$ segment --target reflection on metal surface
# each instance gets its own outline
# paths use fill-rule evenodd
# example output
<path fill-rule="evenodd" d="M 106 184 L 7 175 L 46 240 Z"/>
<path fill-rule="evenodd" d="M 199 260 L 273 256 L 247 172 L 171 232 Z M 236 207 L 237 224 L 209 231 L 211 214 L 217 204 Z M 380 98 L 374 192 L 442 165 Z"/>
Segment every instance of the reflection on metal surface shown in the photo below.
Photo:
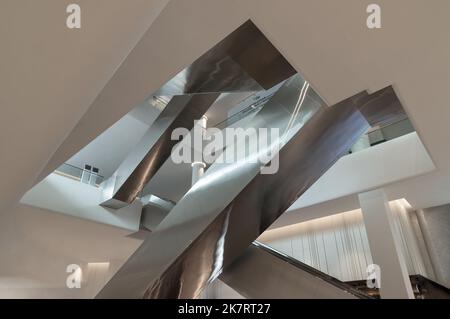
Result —
<path fill-rule="evenodd" d="M 268 90 L 261 91 L 254 93 L 243 100 L 233 107 L 233 114 L 230 110 L 228 117 L 217 123 L 208 126 L 215 127 L 220 129 L 224 129 L 227 127 L 229 127 L 252 114 L 255 114 L 260 111 L 267 101 L 269 101 L 276 92 L 280 88 L 284 81 Z"/>
<path fill-rule="evenodd" d="M 77 167 L 68 163 L 64 163 L 54 171 L 54 173 L 71 179 L 89 184 L 93 186 L 98 187 L 101 182 L 102 182 L 104 177 L 90 170 L 85 170 L 87 169 Z M 87 176 L 86 181 L 83 181 L 83 175 Z"/>
<path fill-rule="evenodd" d="M 351 152 L 353 153 L 392 140 L 410 133 L 415 132 L 415 130 L 411 122 L 408 118 L 386 125 L 381 126 L 383 127 L 378 126 L 370 129 L 367 133 L 360 138 L 356 144 L 352 147 Z"/>
<path fill-rule="evenodd" d="M 208 170 L 204 176 L 177 204 L 157 228 L 99 293 L 98 298 L 192 298 L 197 296 L 205 286 L 219 275 L 222 269 L 233 261 L 303 193 L 342 156 L 346 154 L 355 141 L 369 128 L 369 123 L 359 110 L 360 106 L 364 105 L 378 97 L 362 92 L 331 107 L 325 107 L 323 101 L 310 89 L 305 92 L 303 79 L 297 76 L 285 82 L 282 87 L 252 120 L 252 127 L 266 127 L 291 128 L 281 140 L 282 147 L 279 153 L 280 169 L 275 175 L 259 175 L 260 165 L 243 159 L 231 164 L 215 162 Z M 366 113 L 367 119 L 376 124 L 378 112 L 385 112 L 384 103 L 377 106 L 377 112 Z"/>
<path fill-rule="evenodd" d="M 358 105 L 359 109 L 368 121 L 371 126 L 378 126 L 383 127 L 399 121 L 404 120 L 407 116 L 392 86 L 387 87 L 375 92 L 362 99 Z"/>
<path fill-rule="evenodd" d="M 201 118 L 222 92 L 257 91 L 264 89 L 268 89 L 293 75 L 295 71 L 292 67 L 250 20 L 241 26 L 162 87 L 154 96 L 163 101 L 167 100 L 167 95 L 174 95 L 170 101 L 133 151 L 127 157 L 116 172 L 103 185 L 103 197 L 101 205 L 113 208 L 123 207 L 131 203 L 141 192 L 146 185 L 170 155 L 172 148 L 177 142 L 171 140 L 171 133 L 176 128 L 192 129 L 194 121 Z"/>
<path fill-rule="evenodd" d="M 160 198 L 154 195 L 148 195 L 141 198 L 141 201 L 144 205 L 142 211 L 140 225 L 145 228 L 153 232 L 156 228 L 167 215 L 174 206 L 175 204 L 174 202 Z"/>
<path fill-rule="evenodd" d="M 268 89 L 295 74 L 295 70 L 253 23 L 249 20 L 237 29 L 165 84 L 155 95 L 172 95 L 198 93 L 230 92 L 247 91 L 260 91 L 264 89 Z"/>
<path fill-rule="evenodd" d="M 220 94 L 213 94 L 189 95 L 181 96 L 174 96 L 155 121 L 138 144 L 122 163 L 112 177 L 105 184 L 103 190 L 103 200 L 102 205 L 113 208 L 118 208 L 123 207 L 133 202 L 151 178 L 168 158 L 170 156 L 172 148 L 177 142 L 171 139 L 171 133 L 176 128 L 183 128 L 192 129 L 195 120 L 200 118 L 217 98 Z"/>
<path fill-rule="evenodd" d="M 261 243 L 253 242 L 232 264 L 225 268 L 219 278 L 242 295 L 248 298 L 274 298 L 313 299 L 351 299 L 355 298 L 366 299 L 370 299 L 370 296 L 343 282 L 278 251 Z"/>
<path fill-rule="evenodd" d="M 141 201 L 144 206 L 147 205 L 157 206 L 167 211 L 167 212 L 171 210 L 175 205 L 176 203 L 170 200 L 164 199 L 152 194 L 150 194 L 141 198 Z"/>

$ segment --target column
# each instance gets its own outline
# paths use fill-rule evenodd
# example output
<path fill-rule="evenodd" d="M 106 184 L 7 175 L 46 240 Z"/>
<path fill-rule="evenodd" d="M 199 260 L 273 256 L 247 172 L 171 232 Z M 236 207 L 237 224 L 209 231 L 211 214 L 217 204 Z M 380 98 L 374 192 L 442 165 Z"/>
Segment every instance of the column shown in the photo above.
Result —
<path fill-rule="evenodd" d="M 200 161 L 195 161 L 191 164 L 192 170 L 192 184 L 190 185 L 193 185 L 201 178 L 204 173 L 204 169 L 206 168 L 206 164 L 204 162 Z M 207 117 L 202 115 L 201 119 L 199 119 L 195 125 L 198 125 L 202 130 L 202 138 L 204 138 L 207 125 Z M 202 147 L 201 149 L 197 150 L 194 145 L 194 152 L 202 152 Z M 200 154 L 200 159 L 203 159 L 201 158 L 202 154 Z M 203 143 L 203 141 L 200 142 Z"/>
<path fill-rule="evenodd" d="M 192 185 L 193 185 L 201 178 L 204 173 L 204 170 L 206 166 L 206 164 L 202 162 L 195 162 L 191 164 L 192 168 Z"/>
<path fill-rule="evenodd" d="M 394 232 L 394 222 L 392 213 L 386 196 L 383 190 L 379 189 L 359 194 L 359 199 L 372 257 L 374 263 L 380 267 L 380 294 L 382 299 L 391 299 L 395 298 L 404 299 L 414 299 L 414 295 L 412 289 L 405 261 L 400 248 L 400 244 L 396 239 L 396 235 Z"/>

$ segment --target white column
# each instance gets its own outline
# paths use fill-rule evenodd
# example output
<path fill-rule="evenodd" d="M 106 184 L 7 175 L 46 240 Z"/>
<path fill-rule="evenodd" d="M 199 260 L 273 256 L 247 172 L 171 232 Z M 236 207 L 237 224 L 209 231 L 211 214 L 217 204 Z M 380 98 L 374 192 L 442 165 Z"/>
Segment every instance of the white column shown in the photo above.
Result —
<path fill-rule="evenodd" d="M 192 168 L 192 185 L 193 185 L 201 178 L 204 173 L 204 169 L 206 166 L 206 164 L 202 162 L 195 162 L 191 164 Z"/>
<path fill-rule="evenodd" d="M 208 120 L 206 116 L 204 114 L 198 121 L 197 123 L 204 129 L 202 130 L 206 130 L 207 124 L 207 120 Z M 204 131 L 203 133 L 205 133 Z"/>
<path fill-rule="evenodd" d="M 206 164 L 201 161 L 196 161 L 191 164 L 192 168 L 192 184 L 190 185 L 193 185 L 201 178 L 204 173 L 204 169 L 206 168 Z M 201 119 L 198 120 L 196 124 L 197 125 L 202 128 L 202 137 L 204 137 L 207 125 L 207 117 L 202 115 Z M 202 150 L 195 150 L 194 148 L 194 152 L 198 151 L 199 152 Z M 201 157 L 198 159 L 202 159 Z"/>
<path fill-rule="evenodd" d="M 413 299 L 414 297 L 405 261 L 401 251 L 400 243 L 396 240 L 396 236 L 394 232 L 394 222 L 392 213 L 386 195 L 382 189 L 359 194 L 359 200 L 363 216 L 373 262 L 380 267 L 380 292 L 381 298 L 388 299 L 396 298 L 403 299 Z"/>

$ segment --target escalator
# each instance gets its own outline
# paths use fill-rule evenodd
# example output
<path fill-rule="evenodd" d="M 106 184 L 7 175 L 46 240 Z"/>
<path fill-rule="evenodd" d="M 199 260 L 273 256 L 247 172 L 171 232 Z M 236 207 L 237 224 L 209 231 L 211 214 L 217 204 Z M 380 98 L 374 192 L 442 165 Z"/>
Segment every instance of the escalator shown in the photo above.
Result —
<path fill-rule="evenodd" d="M 204 175 L 170 210 L 166 217 L 161 211 L 154 215 L 150 209 L 142 221 L 152 232 L 98 294 L 96 298 L 195 298 L 230 265 L 282 214 L 338 160 L 347 153 L 354 144 L 371 126 L 384 125 L 405 117 L 405 113 L 391 86 L 370 94 L 366 90 L 353 95 L 329 107 L 251 21 L 247 21 L 169 81 L 155 95 L 172 95 L 171 100 L 147 133 L 145 137 L 127 157 L 112 178 L 105 182 L 102 205 L 114 208 L 122 207 L 133 202 L 171 154 L 176 141 L 171 138 L 176 128 L 192 129 L 194 119 L 198 119 L 223 92 L 252 92 L 268 90 L 279 85 L 276 91 L 250 120 L 239 128 L 241 133 L 233 136 L 223 144 L 219 155 L 209 167 Z"/>
<path fill-rule="evenodd" d="M 358 138 L 371 126 L 388 123 L 404 115 L 403 109 L 391 86 L 371 94 L 361 92 L 332 106 L 328 107 L 312 89 L 308 90 L 308 83 L 296 74 L 285 82 L 260 111 L 256 114 L 248 125 L 253 128 L 279 129 L 285 132 L 278 140 L 272 141 L 262 153 L 277 146 L 278 170 L 272 174 L 261 174 L 261 169 L 272 162 L 260 162 L 242 158 L 233 162 L 217 161 L 210 166 L 202 179 L 192 187 L 99 293 L 97 298 L 194 298 L 225 269 L 248 248 L 251 243 L 275 221 L 282 213 L 341 157 L 345 155 Z M 222 155 L 226 157 L 228 152 L 236 152 L 228 146 Z M 235 147 L 248 147 L 245 143 L 236 143 Z"/>
<path fill-rule="evenodd" d="M 252 22 L 248 20 L 238 28 L 163 85 L 158 91 L 153 93 L 152 97 L 159 98 L 163 97 L 168 101 L 144 136 L 123 161 L 113 175 L 104 182 L 102 186 L 103 191 L 101 205 L 113 209 L 117 209 L 130 205 L 139 195 L 169 157 L 178 140 L 172 138 L 172 133 L 178 129 L 183 129 L 191 130 L 194 126 L 194 121 L 200 119 L 216 101 L 222 93 L 251 92 L 264 92 L 272 88 L 295 74 L 295 70 L 289 63 Z"/>
<path fill-rule="evenodd" d="M 371 299 L 372 297 L 364 292 L 355 288 L 352 286 L 326 274 L 295 259 L 279 252 L 259 242 L 253 242 L 245 251 L 242 255 L 235 260 L 230 266 L 226 267 L 219 278 L 222 281 L 246 298 L 252 298 L 263 299 L 267 298 L 274 299 L 284 298 L 303 299 Z"/>
<path fill-rule="evenodd" d="M 417 274 L 415 275 L 411 275 L 409 276 L 415 299 L 450 299 L 450 289 L 440 284 L 435 281 L 425 277 L 422 275 Z M 367 287 L 366 281 L 362 280 L 352 281 L 346 283 L 352 286 L 361 291 L 371 296 L 376 299 L 381 298 L 379 289 Z"/>

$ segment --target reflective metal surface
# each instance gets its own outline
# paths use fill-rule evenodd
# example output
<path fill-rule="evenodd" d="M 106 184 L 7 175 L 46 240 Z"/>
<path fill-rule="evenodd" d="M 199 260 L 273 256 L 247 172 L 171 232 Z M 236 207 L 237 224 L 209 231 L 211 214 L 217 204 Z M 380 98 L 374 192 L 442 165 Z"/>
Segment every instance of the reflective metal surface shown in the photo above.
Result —
<path fill-rule="evenodd" d="M 167 159 L 170 156 L 173 146 L 178 142 L 171 139 L 171 133 L 176 128 L 185 128 L 189 130 L 194 126 L 194 120 L 199 119 L 217 98 L 220 94 L 219 93 L 210 94 L 175 96 L 173 97 L 138 144 L 121 164 L 118 169 L 110 179 L 103 184 L 103 198 L 102 205 L 107 207 L 116 208 L 123 207 L 133 202 L 143 189 L 148 182 Z"/>
<path fill-rule="evenodd" d="M 261 299 L 266 298 L 317 299 L 370 299 L 370 296 L 339 280 L 317 270 L 293 258 L 283 254 L 261 243 L 254 242 L 232 264 L 225 268 L 219 278 L 228 285 L 245 297 Z"/>
<path fill-rule="evenodd" d="M 365 97 L 360 101 L 358 103 L 358 108 L 368 121 L 371 126 L 378 126 L 383 127 L 407 118 L 405 111 L 391 85 Z"/>
<path fill-rule="evenodd" d="M 263 89 L 268 89 L 295 74 L 295 70 L 253 23 L 249 20 L 237 29 L 165 84 L 154 94 L 159 95 L 171 95 L 201 93 L 224 92 L 253 91 L 259 91 Z"/>
<path fill-rule="evenodd" d="M 165 200 L 153 195 L 148 195 L 140 199 L 144 205 L 142 210 L 141 217 L 140 225 L 145 228 L 153 232 L 161 222 L 175 205 L 175 203 L 171 201 Z"/>
<path fill-rule="evenodd" d="M 358 101 L 370 101 L 370 96 L 364 92 L 347 99 L 331 107 L 327 107 L 310 88 L 305 90 L 305 82 L 297 76 L 285 82 L 282 87 L 252 120 L 252 127 L 277 127 L 287 132 L 281 138 L 282 147 L 279 153 L 280 166 L 277 174 L 267 175 L 259 174 L 261 164 L 242 159 L 230 164 L 214 163 L 199 182 L 181 199 L 162 222 L 99 293 L 97 298 L 195 298 L 207 283 L 215 279 L 223 269 L 237 257 L 303 193 L 350 148 L 359 137 L 369 128 L 369 124 L 358 109 Z"/>
<path fill-rule="evenodd" d="M 154 96 L 161 96 L 174 95 L 162 112 L 139 143 L 120 166 L 113 176 L 103 183 L 103 196 L 101 205 L 112 208 L 119 208 L 130 204 L 138 195 L 170 155 L 172 148 L 177 142 L 170 139 L 172 131 L 176 128 L 192 129 L 195 120 L 199 120 L 222 92 L 257 91 L 270 88 L 296 73 L 292 67 L 250 20 L 249 20 L 163 86 Z"/>

